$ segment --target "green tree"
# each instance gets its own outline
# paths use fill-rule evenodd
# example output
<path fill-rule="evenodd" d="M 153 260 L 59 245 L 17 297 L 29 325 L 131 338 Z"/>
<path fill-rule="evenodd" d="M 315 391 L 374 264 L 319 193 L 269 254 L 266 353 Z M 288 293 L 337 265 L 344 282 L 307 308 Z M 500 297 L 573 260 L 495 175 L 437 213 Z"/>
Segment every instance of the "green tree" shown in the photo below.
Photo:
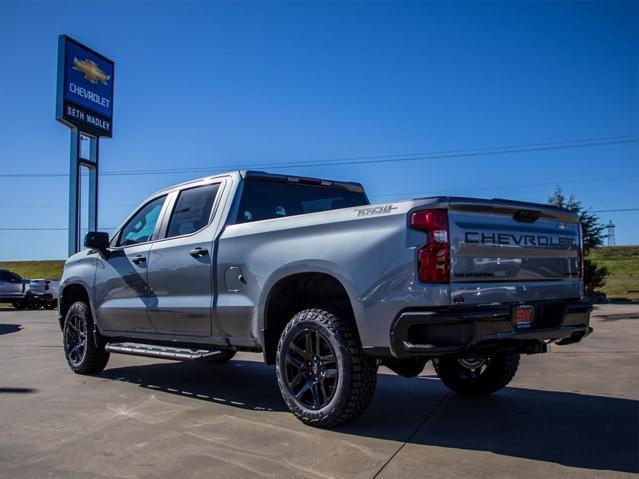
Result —
<path fill-rule="evenodd" d="M 603 233 L 605 226 L 600 223 L 598 217 L 582 206 L 581 202 L 577 201 L 572 193 L 569 198 L 564 195 L 562 189 L 558 186 L 553 194 L 549 196 L 548 201 L 550 205 L 568 209 L 578 214 L 580 222 L 582 226 L 583 236 L 584 255 L 587 257 L 590 251 L 603 245 L 606 236 Z M 604 266 L 599 266 L 591 260 L 587 259 L 584 262 L 584 283 L 587 292 L 591 293 L 605 284 L 605 280 L 609 273 L 608 269 Z"/>

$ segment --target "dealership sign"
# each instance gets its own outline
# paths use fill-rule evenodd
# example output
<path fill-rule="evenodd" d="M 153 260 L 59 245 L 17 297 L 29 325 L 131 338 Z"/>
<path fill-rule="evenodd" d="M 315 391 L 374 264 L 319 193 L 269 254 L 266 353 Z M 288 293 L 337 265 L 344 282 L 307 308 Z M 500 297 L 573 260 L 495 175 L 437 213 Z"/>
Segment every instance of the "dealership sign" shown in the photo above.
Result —
<path fill-rule="evenodd" d="M 56 119 L 70 127 L 97 137 L 112 137 L 113 123 L 113 102 L 114 62 L 65 35 L 60 35 L 58 46 L 58 81 Z"/>

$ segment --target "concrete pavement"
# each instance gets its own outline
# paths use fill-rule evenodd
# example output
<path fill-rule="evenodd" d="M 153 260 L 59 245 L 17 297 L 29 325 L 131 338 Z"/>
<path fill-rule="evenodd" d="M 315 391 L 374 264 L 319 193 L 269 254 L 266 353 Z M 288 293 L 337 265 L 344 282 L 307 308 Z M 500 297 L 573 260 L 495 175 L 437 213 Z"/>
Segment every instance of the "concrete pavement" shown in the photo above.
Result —
<path fill-rule="evenodd" d="M 488 477 L 637 477 L 639 413 L 639 305 L 608 305 L 599 307 L 592 322 L 595 333 L 577 346 L 553 347 L 551 354 L 523 357 L 521 369 L 510 387 L 491 397 L 465 400 L 447 391 L 429 365 L 420 377 L 406 380 L 382 368 L 373 406 L 353 424 L 329 432 L 304 426 L 287 411 L 278 391 L 274 368 L 263 365 L 259 354 L 239 354 L 227 365 L 177 362 L 113 355 L 104 373 L 91 377 L 72 374 L 64 360 L 55 311 L 0 311 L 0 477 L 126 477 L 291 477 L 295 478 Z"/>

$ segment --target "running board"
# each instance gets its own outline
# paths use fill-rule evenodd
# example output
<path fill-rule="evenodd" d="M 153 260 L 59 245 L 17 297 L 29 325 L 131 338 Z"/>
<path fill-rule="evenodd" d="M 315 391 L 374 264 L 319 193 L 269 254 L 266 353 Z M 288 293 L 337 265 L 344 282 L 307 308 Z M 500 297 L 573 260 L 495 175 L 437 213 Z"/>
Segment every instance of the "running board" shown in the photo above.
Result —
<path fill-rule="evenodd" d="M 187 360 L 212 358 L 223 353 L 221 350 L 197 349 L 183 348 L 126 342 L 124 343 L 107 343 L 106 350 L 113 353 L 127 354 L 131 355 L 151 357 L 163 359 L 182 360 Z"/>

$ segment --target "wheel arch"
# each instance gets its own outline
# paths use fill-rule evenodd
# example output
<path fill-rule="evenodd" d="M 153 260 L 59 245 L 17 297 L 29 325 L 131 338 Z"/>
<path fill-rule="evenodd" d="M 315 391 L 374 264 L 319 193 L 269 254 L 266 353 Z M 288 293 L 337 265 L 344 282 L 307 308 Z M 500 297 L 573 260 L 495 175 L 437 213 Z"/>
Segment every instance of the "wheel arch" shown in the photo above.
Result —
<path fill-rule="evenodd" d="M 280 336 L 285 326 L 294 314 L 303 309 L 314 307 L 322 307 L 336 310 L 350 319 L 359 338 L 357 319 L 359 311 L 358 304 L 353 298 L 352 291 L 345 285 L 346 281 L 339 279 L 335 274 L 319 269 L 299 271 L 280 275 L 277 279 L 272 281 L 264 302 L 259 322 L 263 353 L 266 364 L 274 364 L 277 345 Z"/>
<path fill-rule="evenodd" d="M 88 289 L 84 284 L 77 282 L 66 284 L 60 288 L 58 304 L 59 308 L 58 318 L 60 329 L 62 330 L 64 326 L 64 321 L 69 309 L 75 302 L 80 301 L 87 302 L 95 319 L 95 314 L 94 314 L 89 296 Z"/>

